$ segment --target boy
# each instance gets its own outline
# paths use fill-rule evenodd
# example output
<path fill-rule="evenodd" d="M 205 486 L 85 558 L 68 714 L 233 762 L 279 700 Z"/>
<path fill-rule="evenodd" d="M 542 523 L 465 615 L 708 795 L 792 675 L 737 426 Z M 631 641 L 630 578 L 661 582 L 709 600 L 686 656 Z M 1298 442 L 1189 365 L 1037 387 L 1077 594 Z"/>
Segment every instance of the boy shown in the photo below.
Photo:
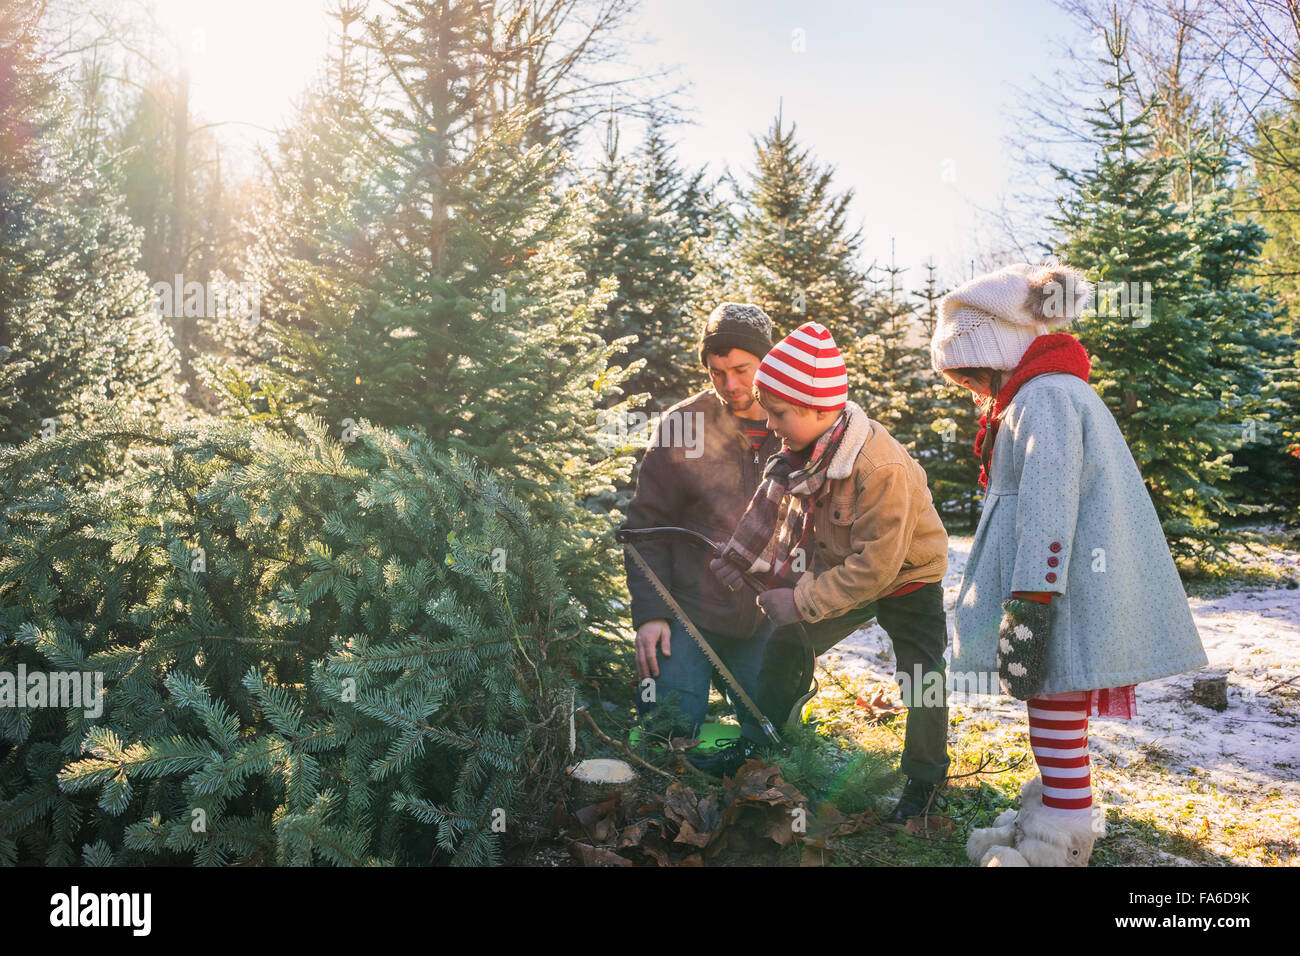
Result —
<path fill-rule="evenodd" d="M 783 440 L 783 450 L 769 459 L 760 485 L 723 554 L 710 567 L 732 589 L 741 585 L 740 568 L 760 575 L 769 586 L 756 600 L 776 629 L 768 642 L 758 676 L 756 703 L 774 722 L 785 722 L 810 687 L 812 664 L 804 640 L 805 632 L 817 657 L 875 617 L 891 639 L 896 660 L 896 675 L 908 714 L 901 770 L 909 778 L 891 820 L 900 823 L 923 812 L 948 771 L 945 649 L 947 636 L 941 581 L 947 568 L 947 536 L 931 499 L 924 470 L 888 432 L 847 397 L 847 369 L 827 328 L 809 321 L 778 343 L 760 363 L 754 379 L 754 395 L 767 412 L 769 425 Z M 732 763 L 751 757 L 762 734 L 745 719 L 745 743 L 733 748 Z M 828 569 L 814 574 L 809 553 L 813 539 Z"/>

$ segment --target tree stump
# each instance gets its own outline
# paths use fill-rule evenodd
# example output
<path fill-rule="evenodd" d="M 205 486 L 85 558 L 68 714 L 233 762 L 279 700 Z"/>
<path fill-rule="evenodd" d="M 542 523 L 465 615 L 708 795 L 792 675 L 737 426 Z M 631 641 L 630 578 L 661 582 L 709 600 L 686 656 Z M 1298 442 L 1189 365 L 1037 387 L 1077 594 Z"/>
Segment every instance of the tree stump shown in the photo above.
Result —
<path fill-rule="evenodd" d="M 569 769 L 572 793 L 577 800 L 584 804 L 597 803 L 615 794 L 626 797 L 635 793 L 639 776 L 628 763 L 615 759 L 600 758 L 584 760 Z"/>
<path fill-rule="evenodd" d="M 1226 674 L 1212 674 L 1202 677 L 1194 678 L 1193 683 L 1192 700 L 1196 703 L 1217 711 L 1223 711 L 1228 707 L 1227 694 L 1227 679 Z"/>

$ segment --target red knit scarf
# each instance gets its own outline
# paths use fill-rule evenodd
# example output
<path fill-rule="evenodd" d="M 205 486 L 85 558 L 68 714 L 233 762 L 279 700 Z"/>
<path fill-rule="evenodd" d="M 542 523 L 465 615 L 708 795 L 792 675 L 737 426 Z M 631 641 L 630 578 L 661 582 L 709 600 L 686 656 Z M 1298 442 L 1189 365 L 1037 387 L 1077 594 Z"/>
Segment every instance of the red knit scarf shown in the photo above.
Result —
<path fill-rule="evenodd" d="M 975 454 L 982 461 L 979 482 L 982 488 L 987 488 L 991 458 L 987 461 L 983 457 L 984 442 L 988 442 L 991 451 L 1002 416 L 1016 394 L 1025 383 L 1036 376 L 1052 373 L 1074 374 L 1086 382 L 1090 373 L 1090 359 L 1080 342 L 1068 333 L 1052 333 L 1038 336 L 1031 344 L 1008 380 L 1001 387 L 994 400 L 990 426 L 988 412 L 979 419 L 980 428 L 975 441 Z"/>

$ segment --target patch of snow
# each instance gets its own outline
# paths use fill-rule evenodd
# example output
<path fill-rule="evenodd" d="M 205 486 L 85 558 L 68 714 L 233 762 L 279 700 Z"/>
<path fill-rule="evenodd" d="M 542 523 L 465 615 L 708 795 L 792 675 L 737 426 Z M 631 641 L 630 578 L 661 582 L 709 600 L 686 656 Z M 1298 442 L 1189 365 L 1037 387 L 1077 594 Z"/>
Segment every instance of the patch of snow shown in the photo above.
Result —
<path fill-rule="evenodd" d="M 1211 667 L 1144 683 L 1137 686 L 1137 716 L 1131 721 L 1094 718 L 1090 721 L 1094 788 L 1101 801 L 1123 808 L 1125 816 L 1155 820 L 1162 828 L 1191 828 L 1204 848 L 1228 856 L 1230 844 L 1240 847 L 1242 828 L 1260 845 L 1285 856 L 1300 844 L 1300 628 L 1300 590 L 1280 587 L 1239 590 L 1214 599 L 1194 598 L 1189 601 Z M 875 623 L 844 640 L 819 660 L 830 669 L 859 681 L 892 683 L 893 659 L 886 633 Z M 1025 704 L 1007 696 L 963 697 L 953 702 L 952 715 L 994 724 L 984 739 L 1027 746 Z M 1220 713 L 1191 701 L 1193 679 L 1211 672 L 1228 674 L 1228 708 Z M 951 615 L 972 540 L 955 536 L 950 539 L 949 571 L 944 580 L 946 607 Z M 1300 554 L 1271 548 L 1270 558 L 1286 566 L 1289 577 L 1300 578 Z"/>

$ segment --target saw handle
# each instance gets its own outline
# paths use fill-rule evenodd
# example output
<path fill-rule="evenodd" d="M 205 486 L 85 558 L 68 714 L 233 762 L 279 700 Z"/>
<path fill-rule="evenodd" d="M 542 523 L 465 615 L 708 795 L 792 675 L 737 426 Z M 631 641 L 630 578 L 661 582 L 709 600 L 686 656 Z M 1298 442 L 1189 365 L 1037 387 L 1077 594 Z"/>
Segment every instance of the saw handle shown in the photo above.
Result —
<path fill-rule="evenodd" d="M 720 545 L 699 532 L 684 528 L 669 526 L 644 528 L 618 528 L 614 536 L 619 543 L 628 543 L 631 536 L 638 535 L 649 537 L 664 537 L 676 535 L 685 536 L 687 540 L 699 546 L 708 548 L 715 557 L 724 557 L 723 552 L 724 545 Z M 745 569 L 739 569 L 745 584 L 754 591 L 756 595 L 770 588 L 755 574 Z"/>

